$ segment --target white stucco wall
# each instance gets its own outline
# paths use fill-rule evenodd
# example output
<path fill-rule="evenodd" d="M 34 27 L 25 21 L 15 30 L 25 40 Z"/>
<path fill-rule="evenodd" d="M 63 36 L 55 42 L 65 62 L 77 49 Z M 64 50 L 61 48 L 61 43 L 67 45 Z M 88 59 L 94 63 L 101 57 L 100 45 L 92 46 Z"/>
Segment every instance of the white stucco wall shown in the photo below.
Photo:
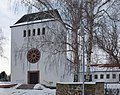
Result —
<path fill-rule="evenodd" d="M 111 83 L 119 83 L 120 81 L 120 70 L 117 68 L 111 68 L 113 69 L 107 68 L 103 68 L 95 67 L 93 71 L 90 72 L 92 73 L 90 73 L 92 77 L 92 80 L 90 81 L 94 82 L 98 82 Z M 80 81 L 82 82 L 83 81 L 82 77 L 83 77 L 83 73 L 79 73 L 81 74 Z M 103 78 L 101 78 L 101 75 L 103 75 Z M 94 77 L 97 75 L 97 78 Z M 85 74 L 84 75 L 86 75 L 86 71 Z M 106 76 L 109 75 L 109 77 Z M 115 75 L 115 77 L 112 76 Z"/>
<path fill-rule="evenodd" d="M 51 86 L 55 86 L 56 82 L 65 81 L 65 76 L 66 54 L 64 53 L 60 53 L 54 54 L 56 55 L 51 54 L 52 49 L 49 47 L 50 45 L 41 46 L 41 43 L 39 39 L 51 37 L 52 41 L 54 41 L 54 36 L 50 34 L 53 31 L 57 31 L 59 35 L 60 30 L 62 30 L 65 34 L 65 30 L 62 24 L 61 24 L 57 21 L 56 21 L 49 22 L 43 22 L 26 25 L 15 25 L 11 27 L 11 80 L 12 82 L 21 83 L 28 83 L 28 81 L 27 76 L 28 78 L 27 72 L 30 71 L 39 71 L 40 73 L 39 78 L 39 82 L 46 85 Z M 36 63 L 33 64 L 28 62 L 27 59 L 27 51 L 32 48 L 38 48 L 41 54 L 40 60 Z M 26 30 L 26 32 L 29 28 L 30 30 L 39 28 L 42 30 L 43 27 L 47 28 L 46 29 L 46 34 L 44 35 L 37 35 L 33 37 L 34 36 L 27 37 L 23 37 L 23 31 Z M 53 30 L 49 29 L 51 27 L 54 27 Z M 53 48 L 54 50 L 54 45 Z M 44 51 L 47 50 L 46 52 Z M 50 27 L 48 27 L 49 25 Z M 40 42 L 37 42 L 38 41 Z M 65 49 L 65 46 L 64 47 Z"/>
<path fill-rule="evenodd" d="M 107 70 L 103 71 L 105 70 L 100 71 L 96 71 L 90 74 L 92 74 L 92 81 L 97 82 L 113 82 L 111 83 L 115 82 L 115 83 L 120 81 L 120 71 L 116 69 L 117 70 Z M 102 80 L 100 77 L 100 75 L 103 75 L 104 76 Z M 98 75 L 98 78 L 96 80 L 95 77 L 93 76 Z M 111 77 L 107 78 L 107 74 L 111 75 L 109 76 Z M 117 77 L 113 78 L 113 74 L 117 75 L 115 76 Z"/>

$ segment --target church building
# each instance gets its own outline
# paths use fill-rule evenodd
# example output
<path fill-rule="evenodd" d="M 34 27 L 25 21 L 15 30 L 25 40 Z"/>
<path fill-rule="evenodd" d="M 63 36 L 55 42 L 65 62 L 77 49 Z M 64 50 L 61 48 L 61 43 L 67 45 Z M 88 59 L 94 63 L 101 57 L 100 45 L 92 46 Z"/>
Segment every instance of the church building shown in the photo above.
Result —
<path fill-rule="evenodd" d="M 56 84 L 56 82 L 65 81 L 66 71 L 66 53 L 61 51 L 63 51 L 66 49 L 66 45 L 61 44 L 61 41 L 66 41 L 66 30 L 59 14 L 57 10 L 50 10 L 48 11 L 44 11 L 35 13 L 27 14 L 22 17 L 12 26 L 11 27 L 11 81 L 15 83 L 35 84 L 40 83 L 49 86 L 55 86 Z"/>

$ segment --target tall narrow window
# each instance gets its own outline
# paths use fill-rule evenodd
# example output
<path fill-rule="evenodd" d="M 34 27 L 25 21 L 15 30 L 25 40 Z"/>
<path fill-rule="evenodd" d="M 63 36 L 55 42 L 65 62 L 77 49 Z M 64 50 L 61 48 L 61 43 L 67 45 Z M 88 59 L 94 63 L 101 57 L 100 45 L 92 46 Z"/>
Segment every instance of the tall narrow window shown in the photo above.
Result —
<path fill-rule="evenodd" d="M 28 30 L 28 36 L 31 36 L 31 30 Z"/>
<path fill-rule="evenodd" d="M 42 28 L 42 35 L 45 35 L 45 28 Z"/>
<path fill-rule="evenodd" d="M 84 75 L 84 79 L 86 80 L 86 75 Z"/>
<path fill-rule="evenodd" d="M 104 75 L 102 73 L 100 76 L 100 79 L 103 79 L 104 77 Z"/>
<path fill-rule="evenodd" d="M 37 35 L 40 35 L 40 28 L 38 28 L 37 31 Z"/>
<path fill-rule="evenodd" d="M 96 73 L 94 76 L 94 79 L 98 79 L 98 75 Z"/>
<path fill-rule="evenodd" d="M 90 77 L 89 81 L 92 81 L 92 75 L 90 75 Z"/>
<path fill-rule="evenodd" d="M 110 74 L 107 74 L 106 77 L 106 79 L 109 79 L 110 78 Z"/>
<path fill-rule="evenodd" d="M 120 80 L 120 73 L 119 75 L 119 82 Z"/>
<path fill-rule="evenodd" d="M 33 36 L 35 36 L 35 29 L 33 29 Z"/>
<path fill-rule="evenodd" d="M 26 37 L 26 30 L 24 30 L 23 33 L 23 37 Z"/>

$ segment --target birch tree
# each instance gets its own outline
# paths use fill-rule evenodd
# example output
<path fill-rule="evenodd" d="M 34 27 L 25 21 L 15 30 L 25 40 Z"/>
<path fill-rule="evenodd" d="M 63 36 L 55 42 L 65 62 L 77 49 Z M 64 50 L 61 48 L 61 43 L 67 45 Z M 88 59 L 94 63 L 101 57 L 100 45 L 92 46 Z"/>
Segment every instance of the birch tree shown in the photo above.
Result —
<path fill-rule="evenodd" d="M 119 32 L 120 34 L 119 29 L 119 21 L 118 19 L 120 18 L 117 18 L 116 14 L 112 12 L 112 14 L 111 18 L 105 17 L 101 19 L 104 19 L 100 21 L 100 28 L 99 26 L 98 31 L 99 33 L 95 36 L 96 38 L 97 43 L 98 47 L 105 51 L 109 56 L 108 64 L 119 64 L 120 62 L 120 52 L 119 54 L 120 50 L 120 43 L 119 41 L 120 37 Z"/>
<path fill-rule="evenodd" d="M 87 62 L 86 78 L 86 81 L 89 81 L 90 79 L 90 64 L 92 64 L 91 61 L 91 55 L 94 50 L 93 49 L 94 44 L 95 46 L 94 42 L 95 42 L 94 36 L 96 33 L 98 37 L 99 33 L 99 31 L 96 29 L 99 29 L 101 24 L 100 22 L 103 22 L 102 25 L 105 28 L 100 30 L 101 33 L 106 27 L 107 30 L 108 26 L 105 26 L 103 25 L 107 25 L 106 24 L 111 22 L 111 23 L 116 20 L 118 21 L 119 20 L 118 17 L 116 18 L 110 15 L 114 14 L 117 16 L 119 16 L 119 12 L 118 7 L 119 9 L 119 4 L 120 2 L 116 0 L 111 0 L 113 1 L 109 0 L 85 0 L 84 6 L 83 10 L 85 11 L 83 16 L 84 18 L 83 22 L 84 28 L 86 32 L 87 36 L 86 43 L 86 50 L 87 56 L 86 54 Z M 105 23 L 104 20 L 105 19 L 101 19 L 105 17 L 106 17 L 109 19 L 111 19 L 107 21 L 107 19 Z M 115 14 L 115 12 L 113 11 L 118 10 L 118 14 Z M 107 32 L 103 32 L 103 35 L 107 34 L 105 33 Z M 115 30 L 113 33 L 115 34 Z M 113 30 L 116 28 L 114 27 L 113 27 L 114 29 Z M 109 36 L 108 39 L 110 39 Z"/>

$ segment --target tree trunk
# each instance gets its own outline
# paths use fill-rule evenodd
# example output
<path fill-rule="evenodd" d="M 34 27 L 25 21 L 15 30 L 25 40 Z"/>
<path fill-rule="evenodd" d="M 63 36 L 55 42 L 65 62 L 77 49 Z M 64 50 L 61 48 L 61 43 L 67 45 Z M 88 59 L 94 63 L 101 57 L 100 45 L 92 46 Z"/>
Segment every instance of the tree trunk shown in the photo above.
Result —
<path fill-rule="evenodd" d="M 88 37 L 90 38 L 88 39 L 89 41 L 88 40 L 88 44 L 87 48 L 88 46 L 87 51 L 87 62 L 86 75 L 86 81 L 90 81 L 90 69 L 91 59 L 92 47 L 92 43 L 93 39 L 92 35 Z"/>
<path fill-rule="evenodd" d="M 87 14 L 87 22 L 88 30 L 88 34 L 87 47 L 86 52 L 87 50 L 87 63 L 86 76 L 86 81 L 90 81 L 90 68 L 91 60 L 91 56 L 93 44 L 93 31 L 94 23 L 93 25 L 94 21 L 94 14 L 93 16 L 94 12 L 94 0 L 91 0 L 91 2 L 87 2 L 86 0 L 86 8 L 89 10 L 87 12 L 90 14 Z"/>
<path fill-rule="evenodd" d="M 74 66 L 74 82 L 78 82 L 79 80 L 79 67 L 80 69 L 79 64 L 80 64 L 79 59 L 79 51 L 78 38 L 78 30 L 76 26 L 77 23 L 74 21 L 73 22 L 75 26 L 73 29 L 73 42 L 74 52 L 73 56 L 74 54 L 74 60 L 73 58 Z"/>

